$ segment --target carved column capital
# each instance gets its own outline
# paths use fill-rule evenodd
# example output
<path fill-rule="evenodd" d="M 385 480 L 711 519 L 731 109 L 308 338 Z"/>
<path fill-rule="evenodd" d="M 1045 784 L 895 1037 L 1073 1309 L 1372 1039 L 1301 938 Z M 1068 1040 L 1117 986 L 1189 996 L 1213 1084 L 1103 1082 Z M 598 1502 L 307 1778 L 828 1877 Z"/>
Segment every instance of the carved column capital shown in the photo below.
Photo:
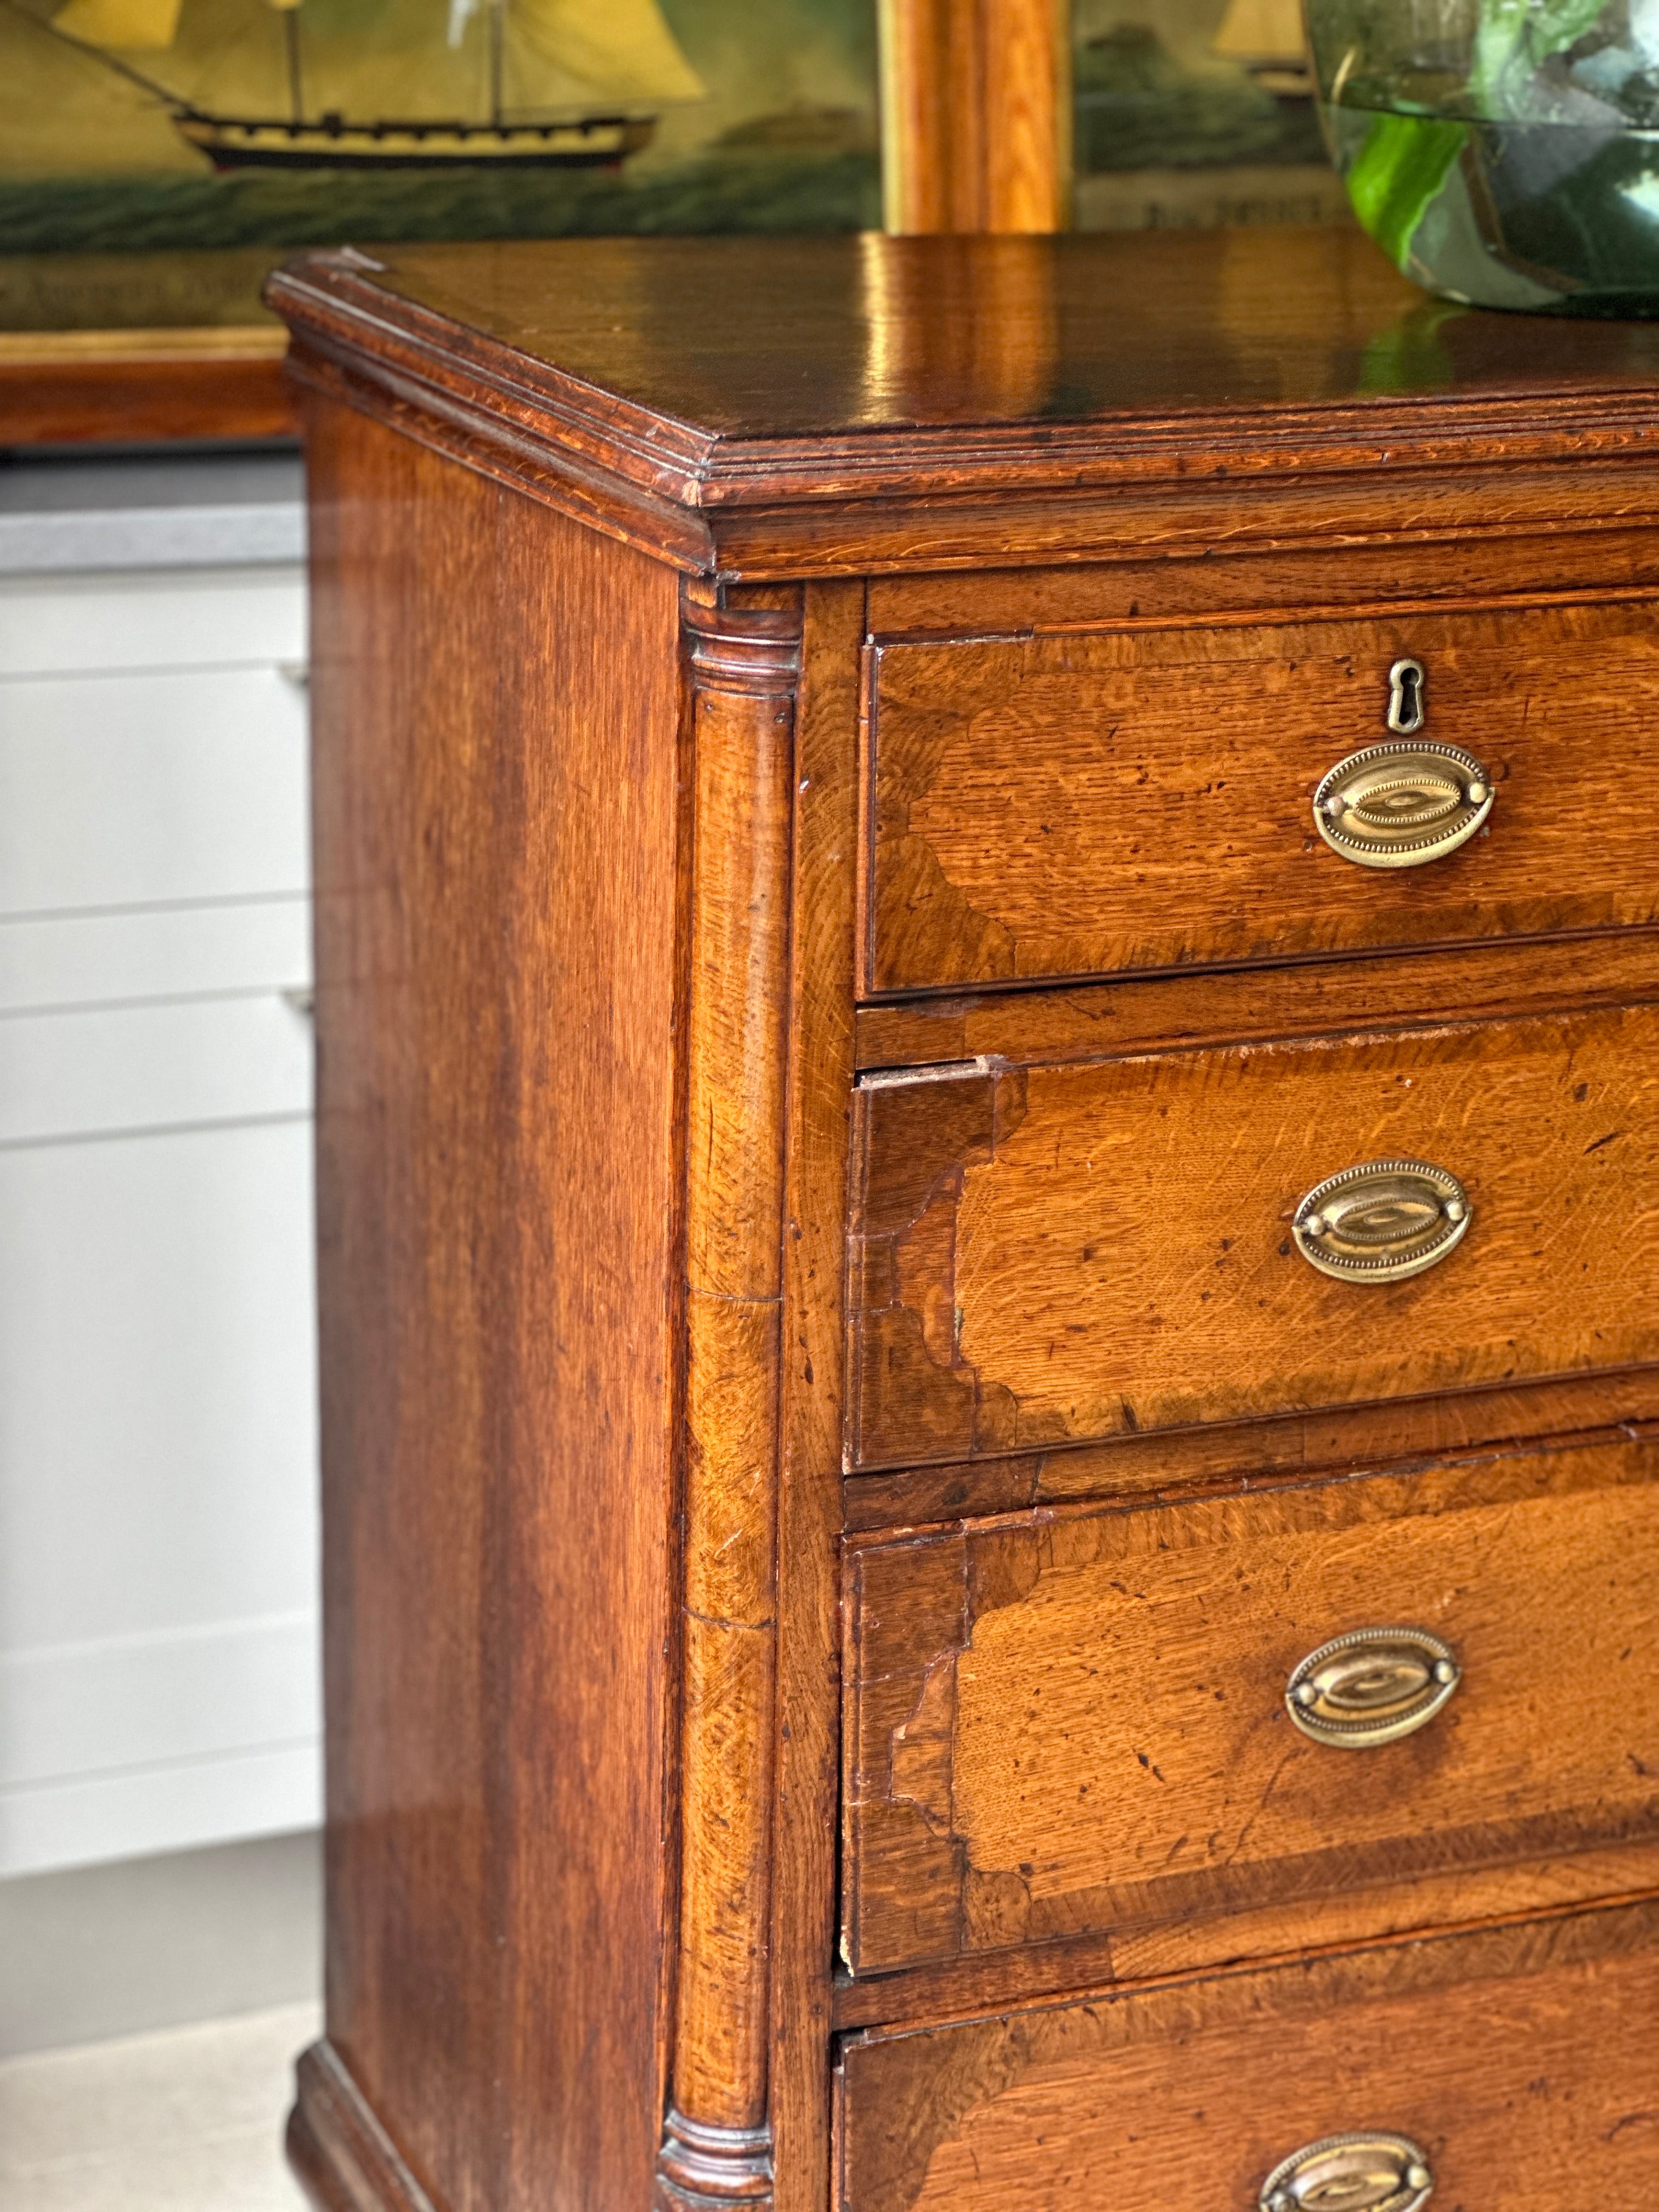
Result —
<path fill-rule="evenodd" d="M 799 609 L 730 609 L 707 604 L 686 592 L 682 604 L 688 659 L 695 688 L 757 697 L 781 694 L 793 698 L 802 663 L 802 617 Z"/>

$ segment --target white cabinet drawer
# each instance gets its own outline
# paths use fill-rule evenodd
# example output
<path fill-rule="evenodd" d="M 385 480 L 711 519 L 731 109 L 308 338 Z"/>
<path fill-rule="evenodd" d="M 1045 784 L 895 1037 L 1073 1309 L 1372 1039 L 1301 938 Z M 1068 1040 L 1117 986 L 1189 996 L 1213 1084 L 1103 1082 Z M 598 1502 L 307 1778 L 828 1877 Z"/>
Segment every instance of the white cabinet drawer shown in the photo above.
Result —
<path fill-rule="evenodd" d="M 313 1099 L 313 1043 L 310 1020 L 278 994 L 259 995 L 64 1012 L 9 1015 L 0 1020 L 0 1146 L 117 1132 L 187 1127 L 310 1111 Z"/>
<path fill-rule="evenodd" d="M 270 1618 L 313 1604 L 316 1407 L 312 1237 L 312 1130 L 301 1121 L 0 1153 L 0 1492 L 6 1499 L 6 1542 L 0 1546 L 0 1653 L 21 1653 Z"/>
<path fill-rule="evenodd" d="M 275 567 L 258 569 L 33 578 L 0 581 L 0 677 L 45 673 L 216 666 L 246 663 L 301 663 L 306 656 L 306 603 L 302 568 Z"/>
<path fill-rule="evenodd" d="M 0 685 L 0 915 L 300 891 L 308 884 L 307 717 L 304 696 L 274 669 L 18 681 Z"/>
<path fill-rule="evenodd" d="M 310 906 L 301 895 L 278 899 L 0 921 L 0 1013 L 249 990 L 304 990 L 310 981 Z"/>

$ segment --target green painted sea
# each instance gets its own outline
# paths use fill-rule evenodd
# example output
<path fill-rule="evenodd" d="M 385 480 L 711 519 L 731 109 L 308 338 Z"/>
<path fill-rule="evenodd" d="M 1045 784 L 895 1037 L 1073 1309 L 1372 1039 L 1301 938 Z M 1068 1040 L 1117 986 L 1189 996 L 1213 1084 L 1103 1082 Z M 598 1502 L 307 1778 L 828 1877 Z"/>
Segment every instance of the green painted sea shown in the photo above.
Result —
<path fill-rule="evenodd" d="M 673 232 L 848 230 L 879 221 L 879 166 L 872 153 L 842 152 L 825 157 L 768 155 L 708 157 L 639 178 L 606 171 L 430 172 L 244 171 L 223 176 L 165 173 L 0 179 L 0 254 L 99 253 L 409 240 Z"/>
<path fill-rule="evenodd" d="M 842 150 L 828 155 L 722 154 L 634 178 L 606 172 L 463 173 L 245 173 L 224 177 L 166 174 L 0 180 L 0 331 L 236 325 L 266 319 L 258 298 L 264 274 L 287 252 L 313 245 L 562 235 L 850 231 L 879 225 L 879 162 L 872 152 Z"/>

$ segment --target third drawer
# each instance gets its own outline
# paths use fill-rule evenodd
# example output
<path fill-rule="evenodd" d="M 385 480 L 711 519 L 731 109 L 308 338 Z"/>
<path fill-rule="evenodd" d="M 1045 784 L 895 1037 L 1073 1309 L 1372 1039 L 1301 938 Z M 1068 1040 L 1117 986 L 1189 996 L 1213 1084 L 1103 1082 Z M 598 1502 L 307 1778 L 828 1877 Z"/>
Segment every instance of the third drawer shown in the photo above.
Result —
<path fill-rule="evenodd" d="M 1155 1956 L 1160 1925 L 1191 1947 L 1196 1923 L 1294 1909 L 1302 1941 L 1347 1940 L 1480 1915 L 1498 1869 L 1506 1911 L 1652 1883 L 1659 1842 L 1659 1426 L 1462 1456 L 1432 1467 L 1133 1508 L 1107 1503 L 854 1540 L 848 1547 L 844 1958 L 856 1973 L 881 1972 L 1072 1939 L 1111 1938 L 1114 1971 Z"/>

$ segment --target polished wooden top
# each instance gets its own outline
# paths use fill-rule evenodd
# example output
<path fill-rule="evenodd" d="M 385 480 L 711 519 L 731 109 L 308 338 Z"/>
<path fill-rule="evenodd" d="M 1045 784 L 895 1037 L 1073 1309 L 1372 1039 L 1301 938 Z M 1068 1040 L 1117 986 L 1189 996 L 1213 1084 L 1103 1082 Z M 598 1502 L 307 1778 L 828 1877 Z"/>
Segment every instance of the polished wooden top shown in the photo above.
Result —
<path fill-rule="evenodd" d="M 932 427 L 1102 423 L 1126 415 L 1256 409 L 1297 402 L 1360 403 L 1381 398 L 1659 387 L 1659 328 L 1492 313 L 1433 301 L 1406 282 L 1358 231 L 1253 230 L 1051 237 L 629 238 L 383 248 L 373 288 L 662 416 L 720 438 L 770 439 Z"/>
<path fill-rule="evenodd" d="M 1496 314 L 1435 301 L 1407 283 L 1357 230 L 1327 228 L 1057 237 L 641 238 L 391 247 L 303 256 L 274 278 L 270 297 L 298 333 L 301 372 L 375 387 L 494 447 L 492 466 L 588 471 L 602 505 L 623 488 L 635 504 L 703 514 L 865 500 L 1066 497 L 1110 485 L 1327 477 L 1334 471 L 1480 467 L 1595 456 L 1621 460 L 1659 447 L 1659 326 Z"/>

